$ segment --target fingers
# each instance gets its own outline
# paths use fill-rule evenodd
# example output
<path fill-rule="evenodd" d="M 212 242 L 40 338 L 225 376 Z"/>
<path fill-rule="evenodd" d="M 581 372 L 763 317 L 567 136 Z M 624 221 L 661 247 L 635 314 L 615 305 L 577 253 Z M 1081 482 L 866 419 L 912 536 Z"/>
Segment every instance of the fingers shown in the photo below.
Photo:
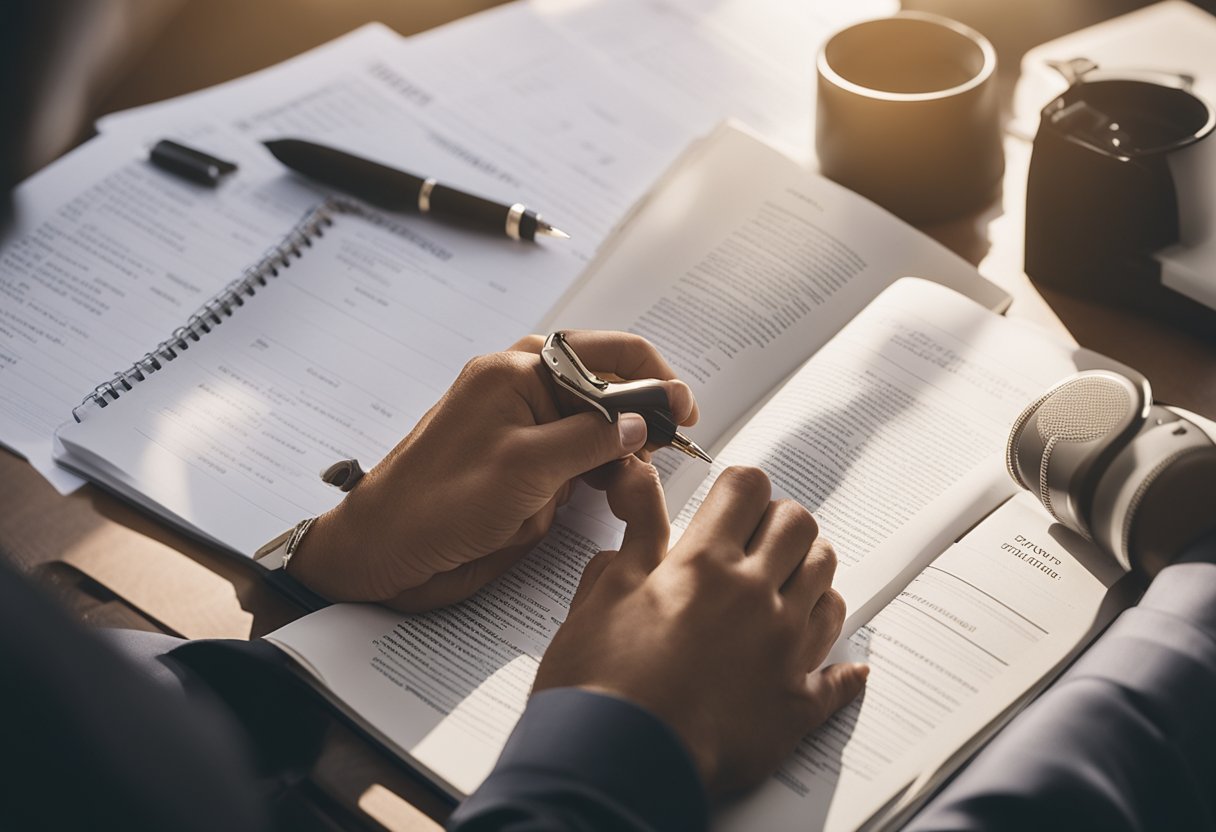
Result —
<path fill-rule="evenodd" d="M 669 379 L 675 378 L 675 372 L 648 340 L 635 334 L 617 331 L 577 330 L 566 330 L 565 334 L 568 342 L 581 358 L 586 366 L 597 372 L 611 373 L 623 378 L 646 378 Z"/>
<path fill-rule="evenodd" d="M 803 614 L 807 614 L 831 585 L 836 567 L 836 557 L 833 547 L 826 539 L 816 538 L 804 554 L 803 558 L 782 586 L 782 593 L 789 604 L 798 608 Z"/>
<path fill-rule="evenodd" d="M 684 382 L 677 380 L 664 380 L 657 383 L 663 389 L 668 403 L 668 407 L 676 423 L 682 425 L 692 425 L 695 421 L 695 402 L 692 392 Z M 567 413 L 579 412 L 588 409 L 588 405 L 581 399 L 564 389 L 557 388 L 553 391 L 558 412 Z"/>
<path fill-rule="evenodd" d="M 700 415 L 692 392 L 685 383 L 675 380 L 676 373 L 649 341 L 640 336 L 625 332 L 574 330 L 565 333 L 569 343 L 588 368 L 597 374 L 631 380 L 640 379 L 656 379 L 668 381 L 663 385 L 667 393 L 670 409 L 678 424 L 694 425 Z M 533 343 L 529 338 L 519 343 L 529 345 Z"/>
<path fill-rule="evenodd" d="M 687 384 L 674 378 L 674 372 L 647 340 L 635 335 L 619 332 L 575 331 L 571 343 L 586 365 L 594 372 L 609 379 L 659 379 L 668 401 L 668 408 L 679 425 L 694 425 L 700 415 L 694 397 Z M 538 335 L 529 335 L 514 343 L 506 353 L 500 353 L 503 363 L 521 370 L 527 368 L 528 380 L 542 379 L 541 385 L 528 384 L 522 392 L 540 422 L 551 421 L 560 412 L 572 413 L 587 409 L 585 403 L 566 391 L 548 383 L 546 371 L 534 358 L 530 360 L 522 354 L 537 356 L 545 341 Z M 513 352 L 515 357 L 507 358 Z"/>
<path fill-rule="evenodd" d="M 773 586 L 781 586 L 805 561 L 809 551 L 818 534 L 818 526 L 808 510 L 793 500 L 784 499 L 770 503 L 748 545 L 748 563 L 775 582 Z"/>
<path fill-rule="evenodd" d="M 812 703 L 806 730 L 810 730 L 822 724 L 837 711 L 855 699 L 864 689 L 869 670 L 867 664 L 835 664 L 807 676 L 807 692 Z"/>
<path fill-rule="evenodd" d="M 685 382 L 678 380 L 664 380 L 661 384 L 667 395 L 669 409 L 676 423 L 680 425 L 691 426 L 699 420 L 699 411 L 693 393 Z"/>
<path fill-rule="evenodd" d="M 570 611 L 572 612 L 585 602 L 603 571 L 610 565 L 619 553 L 615 551 L 601 551 L 588 562 L 584 570 L 570 605 Z"/>
<path fill-rule="evenodd" d="M 600 466 L 628 455 L 640 449 L 646 441 L 647 429 L 644 419 L 636 414 L 621 414 L 615 423 L 609 423 L 598 413 L 584 412 L 551 422 L 518 428 L 509 451 L 515 456 L 511 464 L 518 465 L 520 470 L 534 469 L 543 480 L 542 484 L 551 493 L 556 493 L 564 482 L 578 477 Z"/>
<path fill-rule="evenodd" d="M 723 471 L 716 481 L 690 523 L 684 539 L 690 541 L 694 548 L 720 548 L 722 543 L 733 545 L 743 552 L 768 508 L 771 489 L 767 476 L 757 468 L 731 467 Z"/>
<path fill-rule="evenodd" d="M 670 526 L 664 495 L 657 471 L 654 467 L 635 458 L 627 458 L 614 466 L 606 492 L 609 505 L 614 515 L 627 523 L 618 559 L 649 573 L 666 554 L 670 531 Z"/>
<path fill-rule="evenodd" d="M 487 584 L 501 575 L 533 549 L 533 544 L 506 547 L 449 571 L 436 574 L 423 584 L 404 591 L 382 603 L 401 612 L 412 613 L 421 612 L 456 603 L 470 597 Z"/>
<path fill-rule="evenodd" d="M 537 334 L 529 334 L 520 339 L 508 348 L 509 351 L 519 351 L 539 354 L 543 346 L 545 338 Z"/>
<path fill-rule="evenodd" d="M 522 546 L 533 547 L 541 541 L 548 532 L 559 507 L 564 503 L 562 489 L 557 492 L 542 508 L 521 523 L 515 533 L 503 544 L 503 548 L 508 547 Z M 566 490 L 567 500 L 569 492 L 568 484 L 563 486 Z"/>
<path fill-rule="evenodd" d="M 800 669 L 804 671 L 814 670 L 825 659 L 841 632 L 846 613 L 846 605 L 842 596 L 834 589 L 829 588 L 821 596 L 812 609 L 806 621 L 805 639 L 801 653 Z"/>
<path fill-rule="evenodd" d="M 563 330 L 567 340 L 586 365 L 595 372 L 616 375 L 622 378 L 644 378 L 671 379 L 675 377 L 675 372 L 646 338 L 627 332 L 600 330 Z M 544 337 L 537 334 L 528 334 L 511 346 L 509 350 L 539 353 L 544 343 Z"/>
<path fill-rule="evenodd" d="M 610 564 L 619 563 L 622 568 L 634 568 L 646 575 L 656 566 L 666 552 L 670 529 L 665 501 L 657 472 L 653 467 L 633 457 L 629 457 L 608 467 L 609 476 L 606 489 L 609 505 L 615 516 L 627 523 L 620 551 L 601 551 L 587 564 L 571 604 L 571 610 L 576 609 L 591 592 L 599 578 Z"/>

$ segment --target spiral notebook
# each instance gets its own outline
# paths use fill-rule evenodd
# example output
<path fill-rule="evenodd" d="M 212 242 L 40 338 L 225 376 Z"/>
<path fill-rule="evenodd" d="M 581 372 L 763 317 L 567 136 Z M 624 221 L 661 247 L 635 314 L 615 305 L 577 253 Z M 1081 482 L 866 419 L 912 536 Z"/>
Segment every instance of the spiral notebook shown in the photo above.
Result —
<path fill-rule="evenodd" d="M 388 452 L 447 387 L 471 355 L 502 348 L 527 327 L 486 303 L 484 288 L 472 281 L 458 286 L 438 265 L 451 255 L 429 238 L 352 200 L 330 200 L 309 213 L 284 239 L 139 359 L 96 386 L 56 434 L 59 463 L 206 540 L 245 555 L 300 519 L 329 509 L 341 495 L 321 482 L 317 473 L 337 459 L 354 457 L 371 466 Z"/>

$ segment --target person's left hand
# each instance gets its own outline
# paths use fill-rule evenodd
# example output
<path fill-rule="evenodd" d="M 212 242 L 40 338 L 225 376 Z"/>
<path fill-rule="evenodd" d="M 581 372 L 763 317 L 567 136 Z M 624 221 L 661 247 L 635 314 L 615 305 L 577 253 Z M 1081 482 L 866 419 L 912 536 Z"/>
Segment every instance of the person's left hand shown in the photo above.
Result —
<path fill-rule="evenodd" d="M 727 468 L 718 478 L 680 540 L 668 551 L 668 517 L 656 470 L 637 459 L 627 459 L 613 467 L 605 485 L 610 509 L 627 524 L 620 550 L 601 552 L 587 564 L 565 620 L 543 655 L 532 691 L 574 686 L 634 702 L 667 724 L 685 745 L 712 797 L 725 797 L 755 785 L 789 755 L 797 741 L 862 692 L 868 671 L 863 665 L 839 664 L 816 670 L 839 635 L 845 615 L 844 599 L 831 587 L 837 559 L 807 509 L 790 500 L 772 501 L 769 479 L 757 468 Z"/>
<path fill-rule="evenodd" d="M 443 398 L 423 417 L 413 431 L 332 510 L 318 518 L 290 561 L 290 574 L 331 601 L 378 601 L 405 611 L 428 609 L 467 598 L 531 550 L 547 531 L 558 506 L 568 499 L 573 480 L 603 465 L 643 449 L 646 438 L 645 420 L 635 414 L 622 414 L 614 425 L 592 411 L 565 416 L 539 354 L 542 338 L 532 335 L 508 351 L 472 359 Z M 571 344 L 592 371 L 625 379 L 664 378 L 673 417 L 682 425 L 694 424 L 698 414 L 692 394 L 647 340 L 625 332 L 567 332 Z"/>

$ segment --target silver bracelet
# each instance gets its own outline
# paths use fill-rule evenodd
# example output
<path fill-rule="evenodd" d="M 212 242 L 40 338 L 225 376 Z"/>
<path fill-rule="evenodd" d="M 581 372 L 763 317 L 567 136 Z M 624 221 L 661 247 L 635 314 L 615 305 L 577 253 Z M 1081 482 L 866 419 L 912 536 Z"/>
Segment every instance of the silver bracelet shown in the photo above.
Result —
<path fill-rule="evenodd" d="M 313 516 L 300 521 L 295 526 L 279 535 L 258 549 L 253 559 L 269 569 L 281 569 L 285 571 L 289 562 L 305 536 L 317 518 Z M 345 459 L 330 466 L 320 475 L 323 481 L 345 492 L 352 490 L 364 476 L 365 472 L 356 459 Z"/>
<path fill-rule="evenodd" d="M 291 528 L 272 539 L 257 550 L 254 555 L 254 560 L 269 569 L 284 569 L 299 546 L 304 536 L 315 521 L 317 517 L 309 517 L 299 522 Z"/>
<path fill-rule="evenodd" d="M 290 561 L 305 536 L 317 518 L 314 516 L 305 519 L 296 524 L 293 528 L 286 542 L 281 563 L 281 568 L 285 574 Z"/>

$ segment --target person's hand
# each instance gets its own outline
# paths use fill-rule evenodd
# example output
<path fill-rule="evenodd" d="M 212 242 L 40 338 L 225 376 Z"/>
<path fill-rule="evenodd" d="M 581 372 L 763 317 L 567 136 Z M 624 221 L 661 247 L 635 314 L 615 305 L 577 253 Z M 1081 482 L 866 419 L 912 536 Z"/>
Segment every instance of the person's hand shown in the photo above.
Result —
<path fill-rule="evenodd" d="M 620 457 L 642 451 L 646 436 L 645 420 L 635 414 L 622 414 L 614 425 L 592 411 L 563 417 L 563 405 L 573 407 L 574 399 L 559 400 L 539 354 L 542 338 L 532 335 L 507 351 L 473 359 L 442 398 L 399 445 L 360 482 L 335 509 L 318 518 L 291 559 L 290 574 L 331 601 L 379 601 L 409 612 L 431 608 L 467 598 L 531 550 L 547 531 L 558 506 L 567 499 L 574 479 Z M 570 332 L 569 341 L 591 370 L 610 377 L 664 379 L 673 416 L 680 424 L 694 424 L 698 413 L 691 393 L 645 338 L 618 332 Z"/>
<path fill-rule="evenodd" d="M 532 690 L 575 686 L 624 698 L 644 707 L 671 726 L 684 741 L 710 793 L 720 797 L 753 785 L 773 770 L 803 736 L 860 693 L 869 669 L 862 665 L 836 665 L 812 672 L 822 662 L 840 631 L 845 612 L 843 598 L 830 587 L 836 558 L 808 511 L 793 501 L 771 502 L 768 478 L 757 468 L 729 468 L 720 476 L 680 541 L 666 556 L 669 523 L 655 470 L 637 458 L 616 465 L 607 492 L 613 512 L 628 524 L 620 551 L 597 554 L 586 569 L 567 618 L 544 655 Z"/>

